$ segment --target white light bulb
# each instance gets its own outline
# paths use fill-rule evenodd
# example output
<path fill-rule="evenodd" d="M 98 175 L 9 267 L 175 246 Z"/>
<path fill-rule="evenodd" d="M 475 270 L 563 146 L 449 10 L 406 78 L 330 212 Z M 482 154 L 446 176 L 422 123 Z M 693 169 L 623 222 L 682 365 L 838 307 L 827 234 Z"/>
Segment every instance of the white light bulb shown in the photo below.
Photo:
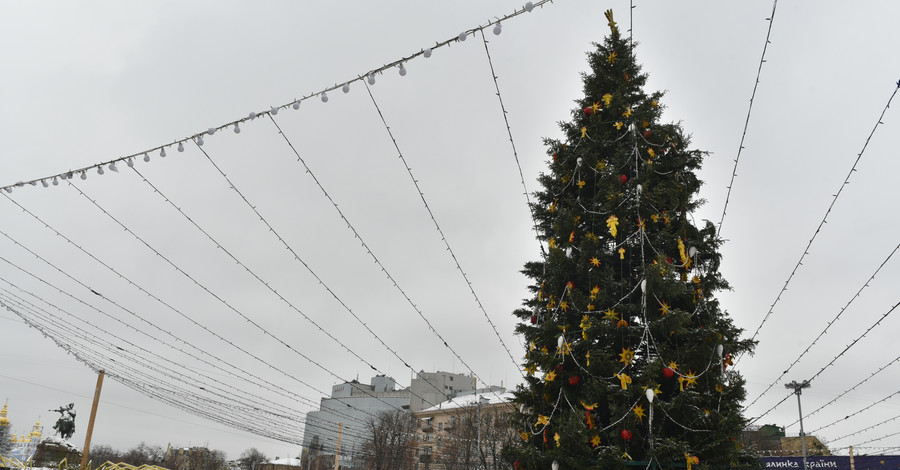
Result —
<path fill-rule="evenodd" d="M 179 142 L 179 143 L 177 148 L 178 152 L 183 152 L 184 150 L 183 142 Z"/>
<path fill-rule="evenodd" d="M 257 113 L 253 112 L 250 112 L 248 116 L 251 120 L 255 119 L 257 117 Z"/>
<path fill-rule="evenodd" d="M 430 58 L 432 54 L 432 48 L 426 48 L 423 53 L 424 57 L 426 58 Z"/>
<path fill-rule="evenodd" d="M 688 251 L 689 257 L 693 258 L 697 253 L 697 248 L 692 246 L 693 247 L 690 247 Z"/>
<path fill-rule="evenodd" d="M 104 170 L 102 166 L 98 166 L 97 168 L 97 172 L 99 175 L 103 175 L 104 174 Z"/>
<path fill-rule="evenodd" d="M 655 391 L 652 389 L 648 387 L 645 392 L 646 397 L 651 404 L 654 400 L 655 396 Z"/>
<path fill-rule="evenodd" d="M 501 24 L 499 22 L 497 23 L 496 23 L 492 31 L 494 35 L 500 35 L 502 30 Z"/>
<path fill-rule="evenodd" d="M 165 148 L 161 148 L 160 151 L 160 157 L 166 157 L 167 154 L 166 153 Z"/>
<path fill-rule="evenodd" d="M 406 69 L 403 63 L 399 64 L 399 75 L 401 76 L 405 76 L 407 73 Z"/>
<path fill-rule="evenodd" d="M 114 172 L 118 172 L 118 170 L 115 164 L 115 162 L 111 162 L 109 165 L 109 170 L 113 171 Z"/>
<path fill-rule="evenodd" d="M 82 171 L 80 177 L 82 180 L 86 180 L 87 179 L 87 175 L 86 171 Z"/>
<path fill-rule="evenodd" d="M 148 162 L 150 161 L 150 158 L 148 153 L 145 153 L 143 157 L 143 161 Z"/>
<path fill-rule="evenodd" d="M 723 345 L 720 344 L 716 346 L 716 352 L 719 358 L 721 359 L 723 356 L 724 349 Z"/>
<path fill-rule="evenodd" d="M 126 161 L 128 167 L 132 167 L 134 166 L 134 162 L 133 162 L 132 158 L 128 158 Z"/>
<path fill-rule="evenodd" d="M 643 189 L 641 184 L 639 184 L 636 186 L 636 190 L 637 194 L 641 194 Z"/>
<path fill-rule="evenodd" d="M 202 146 L 204 143 L 204 141 L 201 134 L 196 137 L 196 143 L 198 146 Z"/>
<path fill-rule="evenodd" d="M 349 93 L 350 89 L 350 87 L 348 83 L 345 83 L 342 87 L 342 92 L 346 94 L 347 93 Z"/>
<path fill-rule="evenodd" d="M 296 100 L 292 105 L 293 109 L 295 110 L 299 109 L 300 105 L 300 101 L 298 100 Z"/>
<path fill-rule="evenodd" d="M 527 12 L 531 12 L 533 10 L 534 6 L 532 2 L 530 1 L 526 2 L 526 3 L 524 7 Z"/>
<path fill-rule="evenodd" d="M 234 128 L 234 132 L 235 134 L 239 134 L 241 131 L 241 130 L 238 123 L 235 123 Z"/>
<path fill-rule="evenodd" d="M 559 462 L 555 460 L 554 460 L 551 465 L 552 470 L 559 470 Z"/>
<path fill-rule="evenodd" d="M 328 101 L 328 97 L 326 92 L 322 92 L 320 96 L 322 102 L 325 103 Z"/>
<path fill-rule="evenodd" d="M 41 183 L 44 188 L 48 187 L 49 185 L 45 180 L 41 180 Z"/>
<path fill-rule="evenodd" d="M 576 167 L 580 167 L 583 161 L 583 159 L 582 157 L 578 157 L 576 161 Z"/>
<path fill-rule="evenodd" d="M 375 78 L 374 73 L 369 73 L 367 79 L 369 85 L 374 85 L 375 83 Z"/>
<path fill-rule="evenodd" d="M 217 130 L 215 127 L 212 127 L 207 130 L 207 134 L 211 136 L 214 135 Z"/>
<path fill-rule="evenodd" d="M 467 37 L 467 33 L 464 31 L 459 34 L 457 39 L 458 39 L 459 42 L 463 42 L 465 41 Z"/>
<path fill-rule="evenodd" d="M 571 258 L 572 256 L 572 249 L 571 247 L 567 247 L 565 251 L 566 256 Z"/>
<path fill-rule="evenodd" d="M 55 187 L 56 186 L 59 184 L 57 177 L 54 177 L 52 181 L 52 183 Z"/>

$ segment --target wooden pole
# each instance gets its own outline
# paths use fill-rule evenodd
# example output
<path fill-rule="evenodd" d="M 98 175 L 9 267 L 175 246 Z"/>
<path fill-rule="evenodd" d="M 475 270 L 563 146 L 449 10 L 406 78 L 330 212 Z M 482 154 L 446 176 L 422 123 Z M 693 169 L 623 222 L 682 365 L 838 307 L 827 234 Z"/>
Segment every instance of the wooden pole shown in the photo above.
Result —
<path fill-rule="evenodd" d="M 339 427 L 337 439 L 335 455 L 334 470 L 338 470 L 339 466 L 340 445 L 342 433 L 342 422 L 339 422 Z"/>
<path fill-rule="evenodd" d="M 854 457 L 853 451 L 853 447 L 851 445 L 849 448 L 849 452 L 850 468 L 851 470 L 855 470 Z"/>
<path fill-rule="evenodd" d="M 97 410 L 105 371 L 100 369 L 98 376 L 92 407 L 87 430 L 86 433 L 84 447 L 80 466 L 81 470 L 85 470 L 87 464 L 90 447 L 91 438 L 92 434 Z"/>

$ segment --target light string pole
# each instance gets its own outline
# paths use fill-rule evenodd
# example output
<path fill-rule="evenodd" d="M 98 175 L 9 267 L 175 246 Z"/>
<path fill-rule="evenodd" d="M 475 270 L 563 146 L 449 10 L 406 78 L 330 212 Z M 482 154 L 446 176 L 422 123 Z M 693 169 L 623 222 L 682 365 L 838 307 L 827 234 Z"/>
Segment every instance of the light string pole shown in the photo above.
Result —
<path fill-rule="evenodd" d="M 805 470 L 808 468 L 807 463 L 807 455 L 802 417 L 803 417 L 800 397 L 803 389 L 810 387 L 810 380 L 805 380 L 799 384 L 796 380 L 784 385 L 788 389 L 793 389 L 793 393 L 797 396 L 798 404 L 798 410 L 800 418 L 800 433 L 803 463 L 803 469 Z"/>

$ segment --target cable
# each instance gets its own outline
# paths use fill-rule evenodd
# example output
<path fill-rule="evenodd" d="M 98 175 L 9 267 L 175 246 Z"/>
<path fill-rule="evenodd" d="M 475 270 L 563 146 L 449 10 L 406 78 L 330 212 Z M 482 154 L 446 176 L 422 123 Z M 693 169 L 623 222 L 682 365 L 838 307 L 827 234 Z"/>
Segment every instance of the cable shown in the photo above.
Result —
<path fill-rule="evenodd" d="M 862 286 L 832 320 L 828 322 L 826 326 L 818 335 L 794 361 L 762 392 L 749 404 L 743 408 L 748 408 L 758 401 L 764 395 L 788 373 L 810 350 L 827 332 L 830 327 L 834 324 L 852 303 L 859 297 L 861 293 L 869 284 L 892 257 L 900 248 L 900 243 L 893 250 L 879 266 L 875 271 L 865 282 Z"/>
<path fill-rule="evenodd" d="M 501 345 L 524 380 L 525 377 L 510 350 L 505 343 L 499 333 L 496 326 L 489 316 L 475 291 L 472 283 L 462 268 L 456 255 L 452 249 L 446 236 L 436 219 L 432 210 L 428 203 L 420 186 L 402 152 L 373 94 L 370 87 L 366 84 L 366 89 L 377 112 L 403 164 L 425 208 L 454 263 L 458 271 L 462 276 L 475 300 L 477 305 L 492 328 Z M 472 369 L 453 349 L 448 347 L 467 368 Z M 428 325 L 441 341 L 446 342 L 434 329 L 429 322 Z"/>
<path fill-rule="evenodd" d="M 779 301 L 782 295 L 787 289 L 787 287 L 801 265 L 803 260 L 808 253 L 812 244 L 822 229 L 837 200 L 845 188 L 849 183 L 850 177 L 856 169 L 871 139 L 879 125 L 883 124 L 882 119 L 900 87 L 900 80 L 891 95 L 883 109 L 876 123 L 867 137 L 863 146 L 846 177 L 831 201 L 822 219 L 799 259 L 790 274 L 769 310 L 751 337 L 751 341 L 755 340 L 761 329 L 773 312 L 775 306 Z"/>
<path fill-rule="evenodd" d="M 733 170 L 729 184 L 727 188 L 728 189 L 720 220 L 718 226 L 717 235 L 721 238 L 722 227 L 733 186 L 740 157 L 743 149 L 753 105 L 760 79 L 762 66 L 766 62 L 765 58 L 768 46 L 770 43 L 770 37 L 778 0 L 774 0 L 770 17 L 766 19 L 770 22 L 769 23 L 763 50 L 761 56 L 747 114 L 744 125 L 736 158 L 735 157 Z"/>

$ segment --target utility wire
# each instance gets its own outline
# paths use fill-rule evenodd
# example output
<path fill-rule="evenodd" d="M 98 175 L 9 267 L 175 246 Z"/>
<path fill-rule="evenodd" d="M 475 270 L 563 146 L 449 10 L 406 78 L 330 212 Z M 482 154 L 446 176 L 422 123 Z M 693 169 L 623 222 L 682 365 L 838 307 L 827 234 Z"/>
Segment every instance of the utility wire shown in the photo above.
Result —
<path fill-rule="evenodd" d="M 766 18 L 769 23 L 763 50 L 761 56 L 747 114 L 744 125 L 736 158 L 734 160 L 734 165 L 730 181 L 727 190 L 726 200 L 724 204 L 721 217 L 718 226 L 717 234 L 721 239 L 722 228 L 735 178 L 737 175 L 737 169 L 741 154 L 744 147 L 744 141 L 746 136 L 755 97 L 760 80 L 762 65 L 766 62 L 765 58 L 768 46 L 771 43 L 770 38 L 778 0 L 774 0 L 770 17 Z"/>

